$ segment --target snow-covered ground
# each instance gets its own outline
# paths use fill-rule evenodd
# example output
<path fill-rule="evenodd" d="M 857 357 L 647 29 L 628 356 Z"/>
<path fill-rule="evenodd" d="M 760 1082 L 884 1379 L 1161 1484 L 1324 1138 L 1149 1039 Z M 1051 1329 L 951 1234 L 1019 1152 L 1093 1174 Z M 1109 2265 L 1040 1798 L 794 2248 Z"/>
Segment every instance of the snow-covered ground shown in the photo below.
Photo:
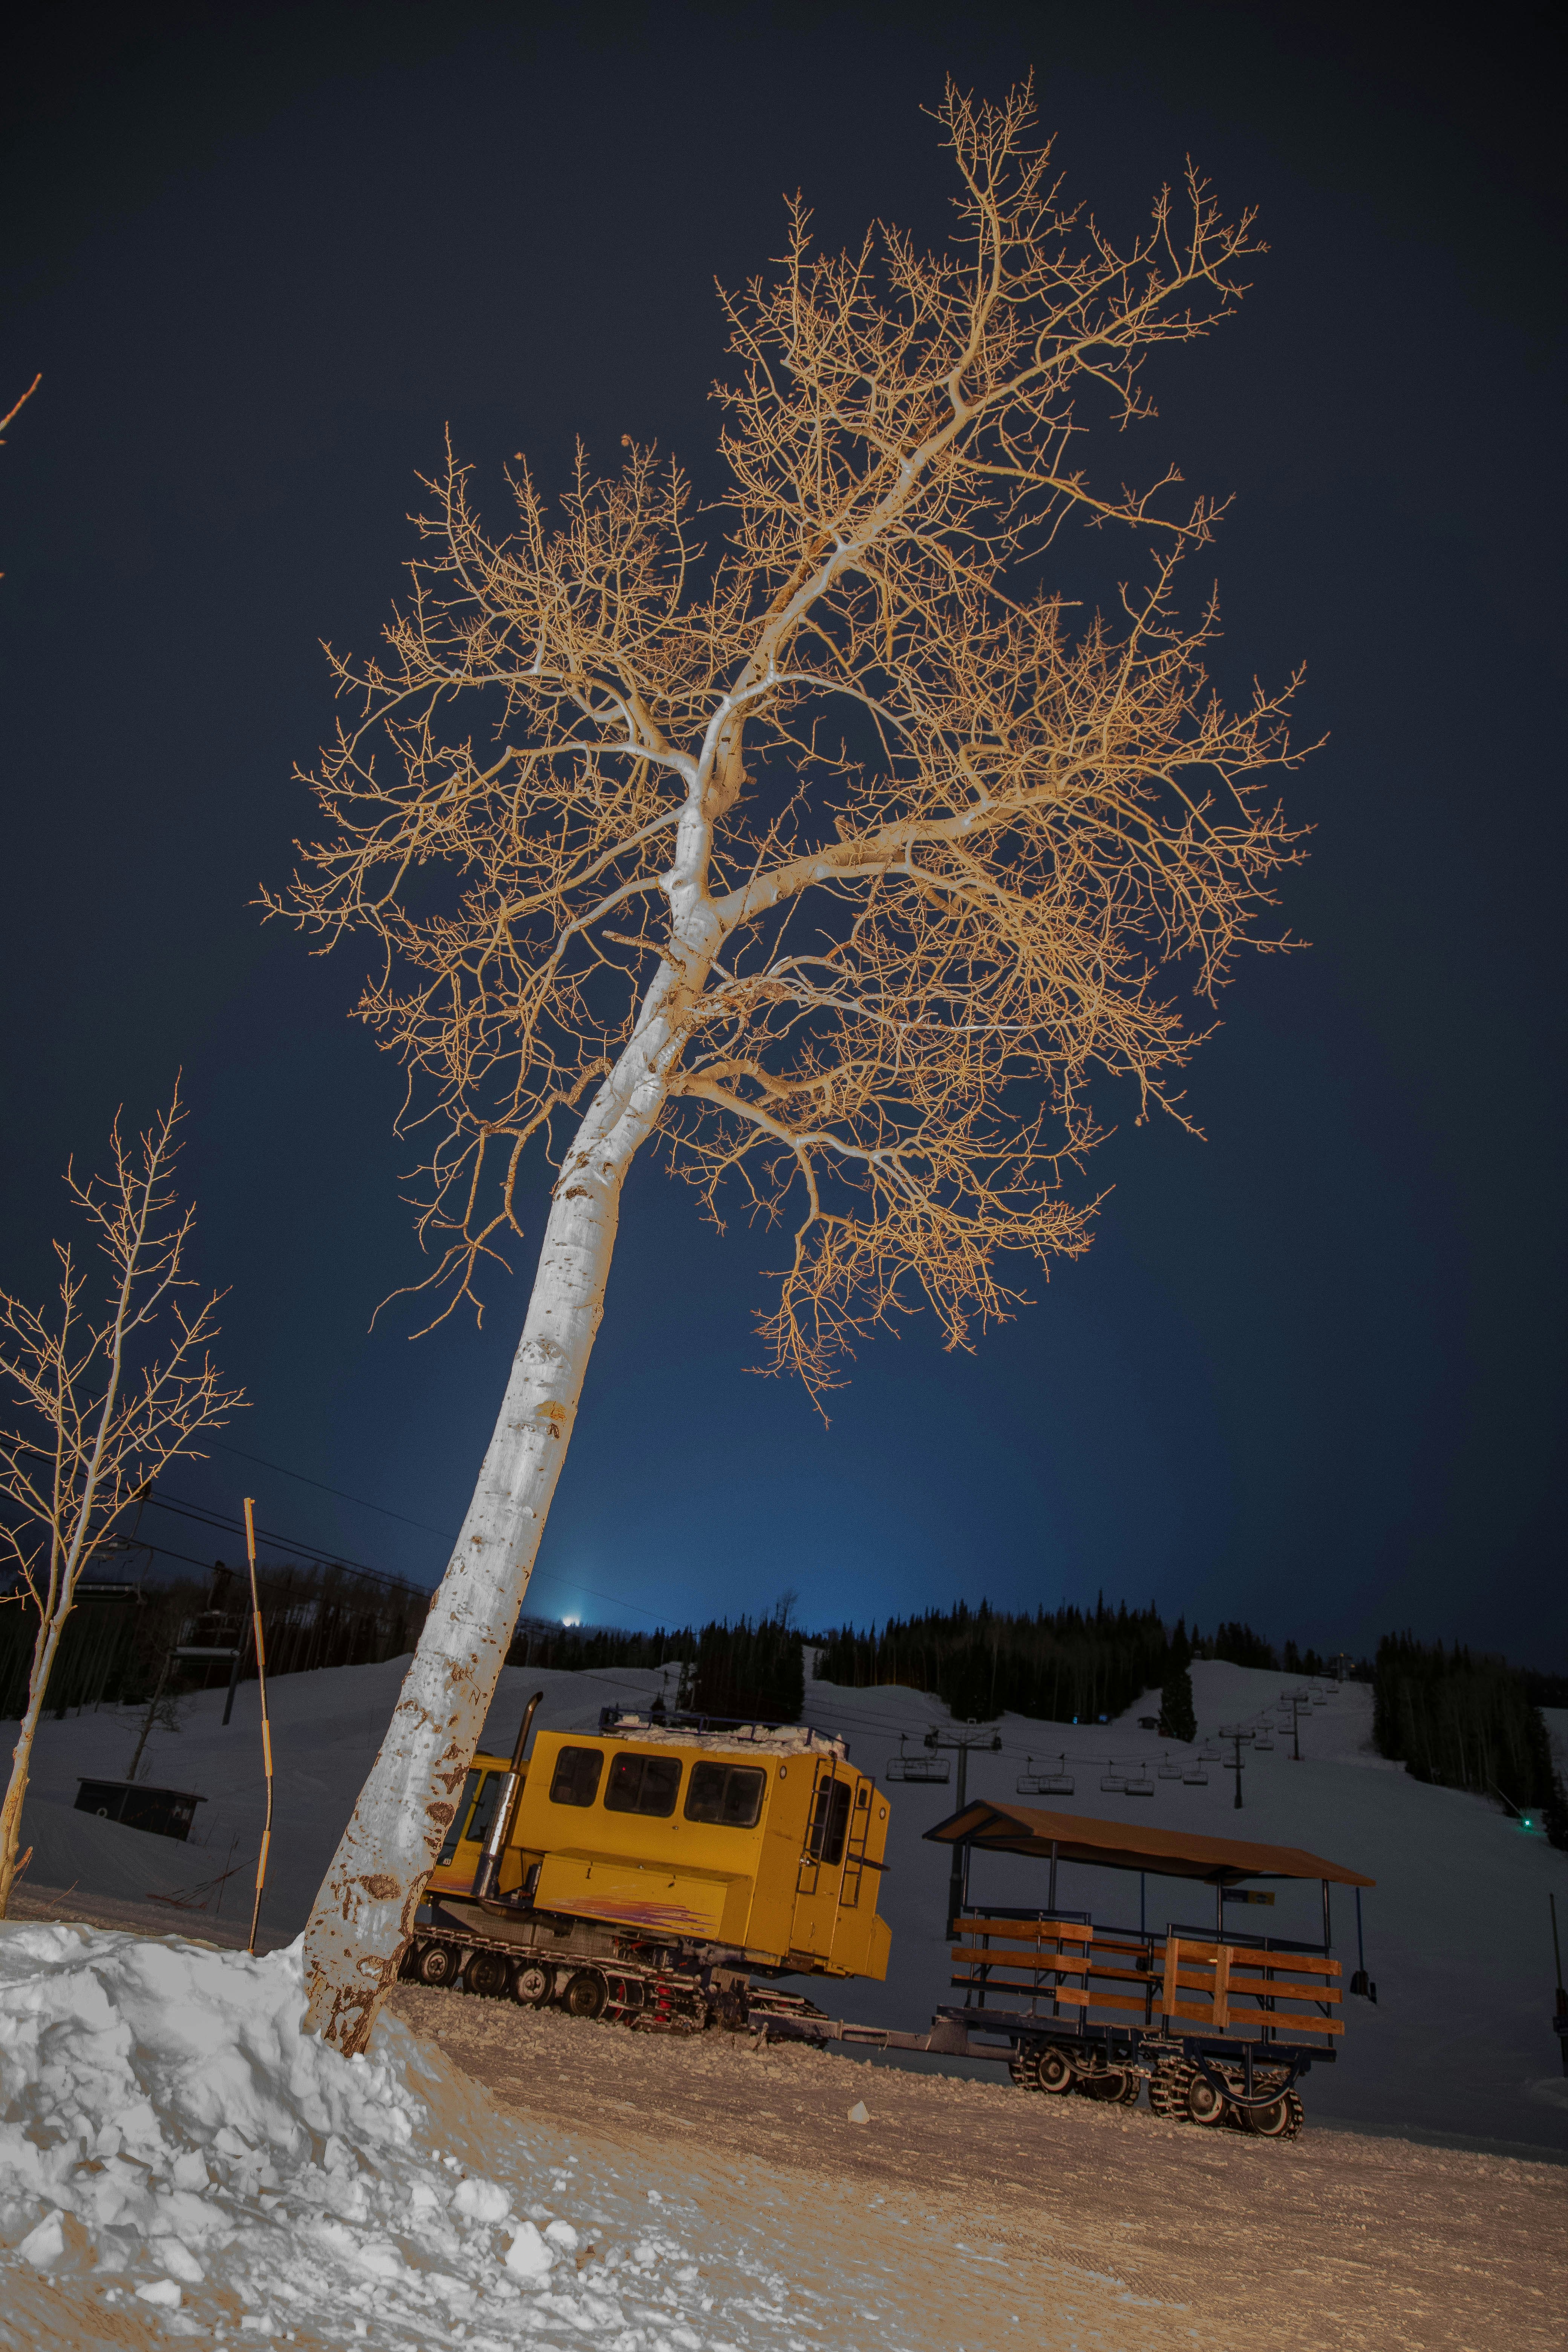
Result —
<path fill-rule="evenodd" d="M 1249 1754 L 1237 1813 L 1232 1774 L 1211 1763 L 1205 1789 L 1155 1779 L 1152 1799 L 1101 1791 L 1106 1760 L 1156 1768 L 1165 1751 L 1136 1722 L 1158 1707 L 1152 1694 L 1113 1725 L 1071 1727 L 1004 1717 L 1001 1751 L 970 1758 L 969 1793 L 1010 1798 L 1030 1755 L 1037 1767 L 1065 1751 L 1078 1784 L 1073 1797 L 1023 1799 L 1070 1811 L 1301 1846 L 1364 1872 L 1379 1883 L 1364 1901 L 1367 1969 L 1378 1986 L 1378 2006 L 1346 1999 L 1347 2030 L 1339 2063 L 1314 2070 L 1303 2091 L 1314 2120 L 1445 2130 L 1545 2148 L 1568 2149 L 1568 2094 L 1551 2023 L 1553 1979 L 1548 1890 L 1568 1927 L 1568 1860 L 1482 1800 L 1421 1785 L 1370 1751 L 1370 1691 L 1351 1684 L 1303 1718 L 1300 1765 L 1281 1737 L 1271 1753 Z M 232 1866 L 221 1916 L 244 1919 L 262 1816 L 255 1686 L 241 1690 L 231 1726 L 222 1727 L 220 1692 L 192 1701 L 183 1732 L 153 1737 L 150 1779 L 205 1794 L 195 1843 L 184 1846 L 71 1811 L 77 1775 L 122 1775 L 135 1737 L 132 1719 L 105 1712 L 44 1725 L 23 1838 L 36 1848 L 28 1882 L 134 1898 L 187 1889 Z M 392 1664 L 286 1677 L 271 1686 L 278 1802 L 265 1922 L 287 1935 L 298 1931 L 381 1735 L 404 1669 Z M 889 1981 L 834 1988 L 831 2005 L 868 2022 L 920 2026 L 950 1994 L 942 1925 L 949 1855 L 921 1834 L 954 1808 L 956 1784 L 891 1789 L 892 1832 L 880 1905 L 894 1931 Z M 901 1688 L 854 1691 L 808 1683 L 807 1717 L 848 1738 L 857 1761 L 881 1772 L 901 1733 L 953 1727 L 939 1702 Z M 542 1727 L 591 1727 L 602 1705 L 650 1696 L 657 1674 L 578 1675 L 506 1670 L 487 1738 L 509 1749 L 527 1692 L 543 1686 Z M 1201 1743 L 1224 1722 L 1254 1717 L 1279 1696 L 1281 1676 L 1202 1662 L 1193 1671 Z M 1136 1924 L 1137 1878 L 1063 1868 L 1059 1901 Z M 1042 1870 L 1013 1857 L 977 1857 L 971 1897 L 1024 1904 L 1043 1900 Z M 1275 1908 L 1228 1915 L 1237 1926 L 1310 1936 L 1321 1933 L 1318 1887 L 1279 1887 Z M 1208 1890 L 1150 1878 L 1143 1893 L 1150 1923 L 1213 1924 Z M 1335 1895 L 1334 1941 L 1349 1969 L 1355 1966 L 1354 1904 L 1343 1889 Z M 1548 1718 L 1561 1743 L 1568 1717 Z"/>
<path fill-rule="evenodd" d="M 454 2345 L 486 2352 L 549 2336 L 631 2352 L 778 2352 L 802 2344 L 800 2284 L 781 2274 L 789 2237 L 739 2199 L 733 2223 L 701 2222 L 665 2166 L 652 2187 L 642 2168 L 550 2151 L 561 2137 L 501 2116 L 473 2084 L 392 2016 L 382 2019 L 371 2057 L 346 2061 L 298 2031 L 302 2004 L 298 1946 L 259 1958 L 74 1927 L 12 1924 L 0 1933 L 0 2345 L 154 2345 L 174 2335 L 214 2343 Z M 856 2280 L 852 2329 L 828 2340 L 870 2347 L 906 2341 L 869 2263 Z"/>

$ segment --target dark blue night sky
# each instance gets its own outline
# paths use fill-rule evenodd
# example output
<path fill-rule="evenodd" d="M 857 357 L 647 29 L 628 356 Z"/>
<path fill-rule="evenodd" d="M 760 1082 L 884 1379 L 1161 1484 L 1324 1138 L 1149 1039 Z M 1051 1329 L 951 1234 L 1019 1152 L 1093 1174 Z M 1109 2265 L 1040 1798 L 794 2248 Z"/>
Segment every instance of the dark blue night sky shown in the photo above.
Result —
<path fill-rule="evenodd" d="M 879 213 L 938 238 L 949 186 L 926 105 L 947 72 L 993 96 L 1032 66 L 1070 184 L 1124 228 L 1192 152 L 1230 207 L 1256 202 L 1270 247 L 1240 319 L 1204 346 L 1154 362 L 1160 423 L 1097 462 L 1146 478 L 1173 453 L 1195 488 L 1237 498 L 1216 546 L 1228 692 L 1307 662 L 1303 731 L 1331 739 L 1289 790 L 1315 838 L 1284 906 L 1310 953 L 1243 961 L 1187 1090 L 1205 1143 L 1106 1100 L 1119 1129 L 1082 1182 L 1109 1192 L 1093 1249 L 971 1357 L 943 1355 L 930 1326 L 867 1345 L 825 1430 L 801 1391 L 747 1373 L 773 1243 L 738 1228 L 719 1239 L 651 1155 L 632 1175 L 602 1336 L 530 1606 L 634 1624 L 764 1608 L 791 1586 L 810 1625 L 982 1597 L 1015 1609 L 1105 1595 L 1358 1651 L 1394 1625 L 1568 1666 L 1563 1550 L 1561 257 L 1543 17 L 1501 7 L 1457 45 L 1418 10 L 451 6 L 48 12 L 9 79 L 0 408 L 41 368 L 46 383 L 0 454 L 6 824 L 4 1284 L 41 1291 L 66 1157 L 97 1153 L 117 1100 L 143 1115 L 185 1066 L 205 1273 L 230 1287 L 222 1360 L 255 1399 L 234 1444 L 438 1530 L 455 1530 L 494 1414 L 532 1265 L 495 1288 L 488 1320 L 410 1344 L 401 1304 L 366 1332 L 376 1300 L 418 1270 L 391 1130 L 399 1073 L 345 1017 L 354 970 L 257 920 L 258 886 L 284 880 L 312 808 L 293 777 L 332 723 L 321 639 L 369 650 L 413 544 L 405 520 L 448 425 L 500 520 L 500 464 L 517 448 L 558 483 L 578 432 L 608 464 L 626 431 L 710 467 L 723 337 L 713 293 L 780 249 L 783 192 L 803 187 L 833 245 Z M 431 1581 L 445 1554 L 428 1533 L 220 1452 L 168 1484 L 228 1511 L 250 1490 L 268 1525 Z M 1058 551 L 1067 593 L 1103 593 L 1104 558 L 1069 540 Z M 210 1558 L 211 1539 L 171 1519 L 165 1538 Z"/>

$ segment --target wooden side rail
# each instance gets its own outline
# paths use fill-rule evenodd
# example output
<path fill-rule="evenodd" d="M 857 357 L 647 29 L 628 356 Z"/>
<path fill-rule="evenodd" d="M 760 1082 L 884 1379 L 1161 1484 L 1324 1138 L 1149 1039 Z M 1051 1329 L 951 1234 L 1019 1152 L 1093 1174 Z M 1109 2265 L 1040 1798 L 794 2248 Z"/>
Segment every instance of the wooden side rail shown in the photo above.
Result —
<path fill-rule="evenodd" d="M 1342 2021 L 1327 2013 L 1340 2000 L 1340 1963 L 1326 1958 L 1313 1963 L 1310 1981 L 1302 1982 L 1293 1974 L 1302 1955 L 1280 1953 L 1170 1936 L 1164 1945 L 1160 2008 L 1162 2016 L 1208 2024 L 1221 2032 L 1231 2027 L 1233 2008 L 1247 2002 L 1243 2021 L 1273 2024 L 1315 2034 L 1342 2033 Z M 1279 1999 L 1310 2001 L 1321 2013 L 1313 2015 L 1275 2008 Z M 1206 2007 L 1179 2000 L 1182 1991 L 1207 1996 Z"/>
<path fill-rule="evenodd" d="M 968 1962 L 979 1967 L 1026 1972 L 1081 1974 L 1087 1969 L 1097 1978 L 1142 1982 L 1159 1981 L 1161 1970 L 1105 1966 L 1075 1954 L 1055 1957 L 1007 1950 L 977 1950 L 968 1946 L 955 1945 L 950 1948 L 950 1957 L 955 1961 Z"/>
<path fill-rule="evenodd" d="M 1221 1951 L 1229 1955 L 1232 1966 L 1266 1970 L 1287 1967 L 1303 1973 L 1338 1979 L 1342 1973 L 1342 1963 L 1337 1959 L 1302 1952 L 1269 1949 L 1259 1946 L 1225 1944 L 1184 1935 L 1169 1940 L 1178 1941 L 1184 1958 L 1213 1960 Z M 1158 1937 L 1151 1939 L 1156 1943 L 1165 1940 Z"/>
<path fill-rule="evenodd" d="M 1132 2011 L 1142 2017 L 1149 2014 L 1151 2005 L 1147 1996 L 1110 1993 L 1057 1983 L 1037 1985 L 1000 1983 L 992 1979 L 954 1974 L 949 1980 L 953 1989 L 1022 1998 L 1034 1994 L 1047 2000 L 1080 2008 L 1112 2008 Z"/>
<path fill-rule="evenodd" d="M 1043 1939 L 1063 1939 L 1083 1943 L 1092 1943 L 1097 1940 L 1092 1927 L 1086 1923 L 1068 1920 L 1043 1919 L 1037 1920 L 990 1919 L 964 1915 L 956 1923 L 959 1933 L 1032 1943 Z"/>
<path fill-rule="evenodd" d="M 1093 2008 L 1141 2012 L 1151 2025 L 1162 2020 L 1224 2033 L 1253 2026 L 1273 2035 L 1334 2036 L 1342 2033 L 1341 1963 L 1330 1958 L 1181 1936 L 1137 1940 L 1125 1935 L 1098 1936 L 1086 1923 L 1058 1920 L 1009 1920 L 963 1917 L 956 1925 L 964 1940 L 951 1947 L 951 1958 L 961 1969 L 950 1979 L 953 1988 L 1006 2000 L 1039 2000 L 1081 2011 Z M 1131 1958 L 1143 1966 L 1117 1965 Z"/>
<path fill-rule="evenodd" d="M 950 1979 L 950 1985 L 955 1989 L 1025 1998 L 1037 1991 L 1040 1997 L 1056 2003 L 1086 2010 L 1092 2000 L 1095 2007 L 1101 2005 L 1099 1996 L 1092 1996 L 1088 1990 L 1061 1984 L 1030 1986 L 996 1985 L 983 1979 L 956 1975 Z M 1145 2003 L 1139 2001 L 1132 2005 L 1142 2011 Z"/>

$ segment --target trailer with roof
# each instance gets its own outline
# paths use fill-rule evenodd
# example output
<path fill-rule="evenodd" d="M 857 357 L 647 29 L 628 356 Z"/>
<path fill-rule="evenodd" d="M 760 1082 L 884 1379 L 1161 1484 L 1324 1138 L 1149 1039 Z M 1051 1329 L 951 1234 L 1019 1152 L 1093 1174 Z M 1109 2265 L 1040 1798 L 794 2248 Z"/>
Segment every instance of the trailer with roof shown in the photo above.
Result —
<path fill-rule="evenodd" d="M 1136 2103 L 1146 2080 L 1154 2114 L 1205 2126 L 1228 2124 L 1264 2137 L 1294 2137 L 1304 2117 L 1297 2084 L 1315 2064 L 1334 2063 L 1342 2030 L 1341 1963 L 1332 1956 L 1332 1887 L 1354 1889 L 1359 1929 L 1361 1891 L 1375 1883 L 1365 1875 L 1306 1851 L 977 1800 L 924 1833 L 953 1849 L 960 1877 L 949 1920 L 952 1980 L 963 2001 L 941 2005 L 924 2035 L 800 2018 L 767 2027 L 774 2035 L 1006 2062 L 1014 2081 L 1029 2092 Z M 1244 1934 L 1226 1922 L 1225 1901 L 1256 1879 L 1320 1883 L 1322 1909 L 1321 1940 Z M 1037 1859 L 1048 1874 L 1040 1908 L 971 1905 L 968 1898 L 969 1861 L 978 1852 Z M 1065 1865 L 1136 1874 L 1142 1881 L 1139 1926 L 1116 1924 L 1058 1903 Z M 1142 1889 L 1150 1876 L 1213 1888 L 1215 1920 L 1148 1926 Z M 1350 1989 L 1367 1990 L 1363 1968 Z"/>

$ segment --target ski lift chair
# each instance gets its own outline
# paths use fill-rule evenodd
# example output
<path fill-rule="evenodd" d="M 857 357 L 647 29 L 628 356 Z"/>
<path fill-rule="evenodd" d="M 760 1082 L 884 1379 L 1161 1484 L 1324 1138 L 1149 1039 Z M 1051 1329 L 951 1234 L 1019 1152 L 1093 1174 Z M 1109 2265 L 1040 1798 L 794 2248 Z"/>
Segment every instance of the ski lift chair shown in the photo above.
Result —
<path fill-rule="evenodd" d="M 1202 1760 L 1199 1762 L 1186 1769 L 1182 1775 L 1184 1784 L 1190 1787 L 1207 1787 L 1209 1777 Z"/>
<path fill-rule="evenodd" d="M 1180 1781 L 1184 1777 L 1184 1766 L 1167 1756 L 1158 1766 L 1158 1779 L 1166 1781 Z"/>
<path fill-rule="evenodd" d="M 947 1784 L 951 1776 L 951 1762 L 948 1757 L 932 1752 L 909 1754 L 906 1744 L 907 1735 L 901 1735 L 900 1753 L 887 1760 L 885 1777 L 888 1782 Z"/>

